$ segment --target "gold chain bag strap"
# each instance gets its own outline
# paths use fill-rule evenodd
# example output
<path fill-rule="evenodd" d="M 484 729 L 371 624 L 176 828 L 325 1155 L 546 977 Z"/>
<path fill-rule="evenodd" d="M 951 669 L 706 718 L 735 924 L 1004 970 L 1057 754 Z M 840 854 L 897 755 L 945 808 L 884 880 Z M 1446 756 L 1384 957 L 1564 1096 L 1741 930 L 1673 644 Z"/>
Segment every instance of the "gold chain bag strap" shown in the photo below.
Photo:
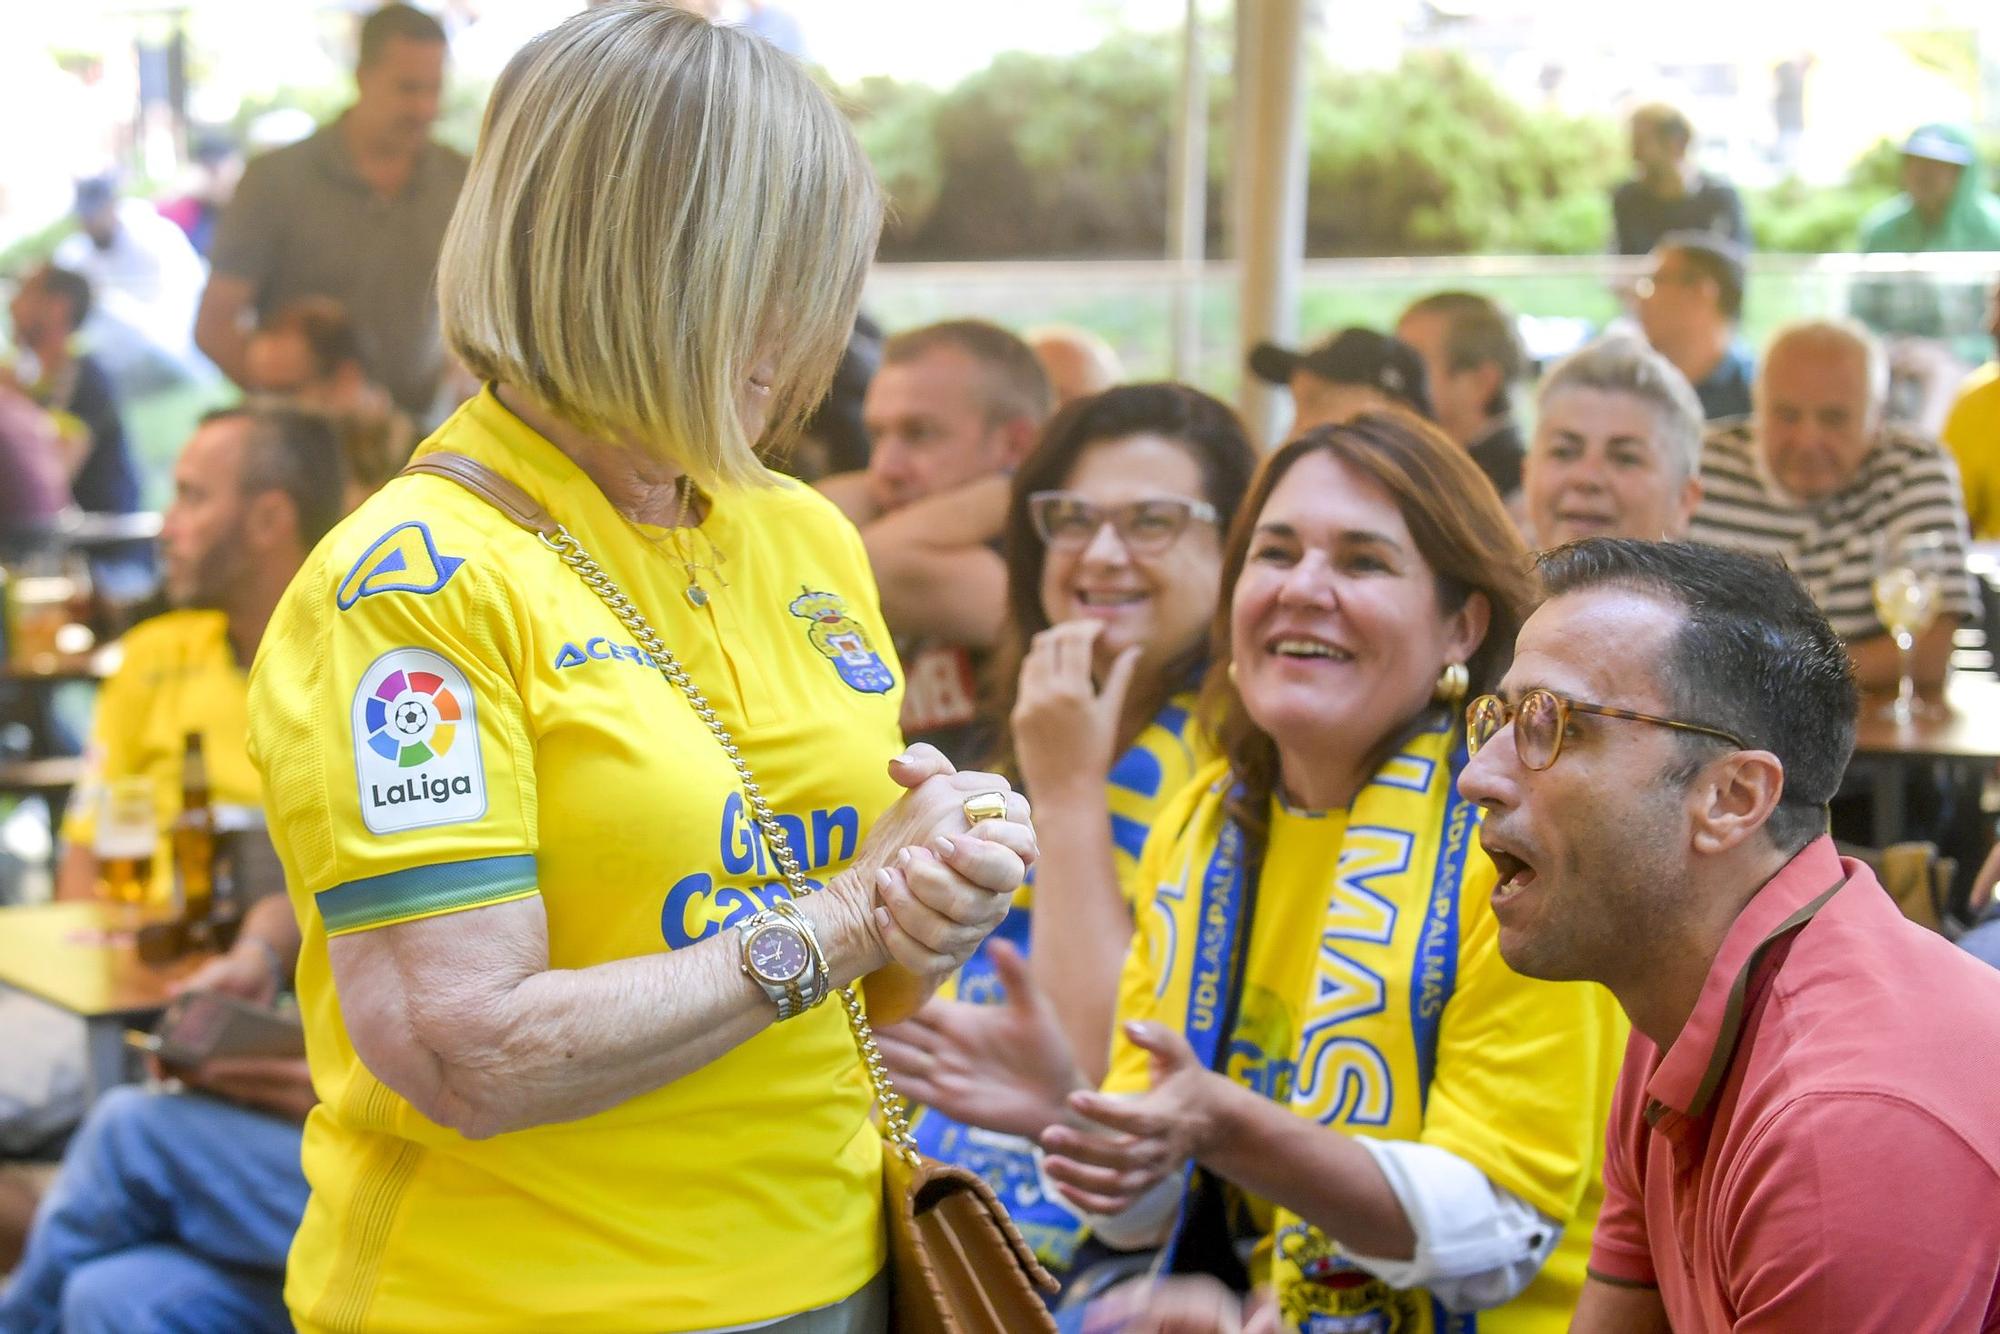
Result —
<path fill-rule="evenodd" d="M 915 1147 L 906 1104 L 890 1079 L 859 997 L 851 984 L 838 993 L 883 1119 L 884 1185 L 897 1334 L 1016 1334 L 1057 1329 L 1037 1291 L 1055 1292 L 1058 1283 L 1041 1265 L 989 1186 L 971 1171 L 924 1157 Z M 467 488 L 534 535 L 572 569 L 624 625 L 710 731 L 735 769 L 746 801 L 794 899 L 814 893 L 742 753 L 699 688 L 632 601 L 565 528 L 525 492 L 483 464 L 466 456 L 439 452 L 421 457 L 403 471 L 444 477 Z"/>

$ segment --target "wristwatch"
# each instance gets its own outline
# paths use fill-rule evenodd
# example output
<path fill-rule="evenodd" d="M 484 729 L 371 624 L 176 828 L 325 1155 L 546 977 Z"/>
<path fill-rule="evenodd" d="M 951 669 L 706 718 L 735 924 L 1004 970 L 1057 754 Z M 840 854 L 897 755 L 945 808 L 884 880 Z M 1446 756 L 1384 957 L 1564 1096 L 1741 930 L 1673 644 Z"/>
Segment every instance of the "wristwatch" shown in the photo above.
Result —
<path fill-rule="evenodd" d="M 737 925 L 741 970 L 760 986 L 777 1007 L 779 1021 L 792 1018 L 822 1003 L 831 991 L 830 974 L 811 922 L 788 900 L 779 900 L 770 908 L 754 914 Z"/>

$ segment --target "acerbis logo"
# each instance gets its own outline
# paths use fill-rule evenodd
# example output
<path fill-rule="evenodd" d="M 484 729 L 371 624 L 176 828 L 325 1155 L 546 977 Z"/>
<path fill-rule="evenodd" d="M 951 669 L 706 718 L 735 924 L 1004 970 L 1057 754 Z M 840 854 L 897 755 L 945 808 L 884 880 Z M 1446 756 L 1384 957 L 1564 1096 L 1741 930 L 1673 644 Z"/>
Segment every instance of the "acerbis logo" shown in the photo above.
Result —
<path fill-rule="evenodd" d="M 555 656 L 553 667 L 560 670 L 582 666 L 592 661 L 621 661 L 648 668 L 654 665 L 645 651 L 636 645 L 615 643 L 602 636 L 588 638 L 580 647 L 574 642 L 565 642 Z"/>

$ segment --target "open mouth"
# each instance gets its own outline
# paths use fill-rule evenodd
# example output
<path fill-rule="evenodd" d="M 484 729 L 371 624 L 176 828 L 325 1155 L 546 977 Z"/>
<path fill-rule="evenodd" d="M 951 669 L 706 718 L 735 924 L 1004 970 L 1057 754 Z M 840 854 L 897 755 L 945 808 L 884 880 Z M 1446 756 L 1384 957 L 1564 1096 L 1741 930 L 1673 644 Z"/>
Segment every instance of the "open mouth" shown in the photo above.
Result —
<path fill-rule="evenodd" d="M 1094 610 L 1113 610 L 1138 605 L 1149 600 L 1149 594 L 1140 590 L 1120 591 L 1080 591 L 1075 594 L 1076 603 L 1083 608 Z"/>
<path fill-rule="evenodd" d="M 1495 905 L 1504 902 L 1532 885 L 1538 878 L 1537 870 L 1523 858 L 1503 847 L 1487 842 L 1482 837 L 1482 845 L 1496 868 L 1498 876 L 1492 898 Z"/>
<path fill-rule="evenodd" d="M 1613 527 L 1616 521 L 1613 516 L 1591 513 L 1560 512 L 1556 515 L 1558 522 L 1569 527 L 1583 529 L 1607 529 Z"/>
<path fill-rule="evenodd" d="M 1267 645 L 1267 652 L 1274 656 L 1296 660 L 1322 659 L 1338 662 L 1349 662 L 1353 660 L 1353 654 L 1332 644 L 1316 639 L 1294 636 L 1275 639 Z"/>

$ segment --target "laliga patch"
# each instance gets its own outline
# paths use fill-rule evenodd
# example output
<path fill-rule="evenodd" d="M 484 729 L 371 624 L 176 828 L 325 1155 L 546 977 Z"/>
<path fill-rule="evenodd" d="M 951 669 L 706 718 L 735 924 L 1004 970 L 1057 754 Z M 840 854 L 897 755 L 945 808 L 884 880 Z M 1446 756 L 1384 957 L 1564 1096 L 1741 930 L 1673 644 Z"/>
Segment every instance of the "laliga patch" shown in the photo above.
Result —
<path fill-rule="evenodd" d="M 425 595 L 440 591 L 464 563 L 463 558 L 440 555 L 426 524 L 411 520 L 393 527 L 368 547 L 343 580 L 336 594 L 336 607 L 345 612 L 361 599 L 381 593 L 402 592 Z"/>
<path fill-rule="evenodd" d="M 352 721 L 360 805 L 365 826 L 375 834 L 472 821 L 484 815 L 487 802 L 472 692 L 464 672 L 434 652 L 402 647 L 383 654 L 364 674 L 354 696 Z"/>
<path fill-rule="evenodd" d="M 854 690 L 864 693 L 886 693 L 895 685 L 894 676 L 872 647 L 863 626 L 848 615 L 843 600 L 835 594 L 802 588 L 802 594 L 788 604 L 791 614 L 809 622 L 808 639 L 815 649 L 830 660 L 841 680 Z"/>

